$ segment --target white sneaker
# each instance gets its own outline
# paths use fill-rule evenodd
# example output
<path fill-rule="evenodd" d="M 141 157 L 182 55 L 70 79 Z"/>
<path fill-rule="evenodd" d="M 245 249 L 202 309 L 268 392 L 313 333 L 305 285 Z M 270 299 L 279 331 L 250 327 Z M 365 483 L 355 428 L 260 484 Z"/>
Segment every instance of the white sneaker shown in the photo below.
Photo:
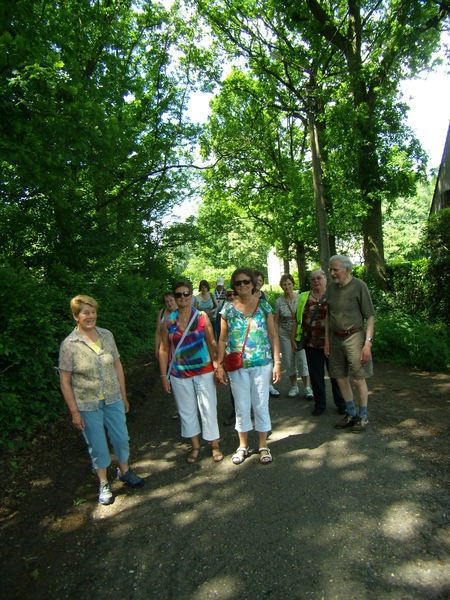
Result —
<path fill-rule="evenodd" d="M 314 396 L 311 388 L 309 387 L 305 387 L 305 396 L 307 400 L 310 400 L 314 399 Z"/>
<path fill-rule="evenodd" d="M 269 392 L 271 396 L 279 396 L 280 394 L 281 393 L 277 390 L 271 385 L 269 385 Z"/>
<path fill-rule="evenodd" d="M 299 391 L 299 390 L 298 386 L 292 386 L 288 394 L 288 397 L 295 397 L 298 395 Z"/>

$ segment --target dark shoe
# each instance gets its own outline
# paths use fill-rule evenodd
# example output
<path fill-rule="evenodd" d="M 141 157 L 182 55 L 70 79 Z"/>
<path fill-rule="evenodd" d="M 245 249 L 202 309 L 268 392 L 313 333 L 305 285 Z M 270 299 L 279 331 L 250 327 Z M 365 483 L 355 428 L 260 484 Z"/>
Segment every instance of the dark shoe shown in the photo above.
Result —
<path fill-rule="evenodd" d="M 121 474 L 120 469 L 117 469 L 117 478 L 122 482 L 134 488 L 139 488 L 145 486 L 145 481 L 140 477 L 133 472 L 130 467 L 127 472 L 123 475 Z"/>
<path fill-rule="evenodd" d="M 212 448 L 211 446 L 211 451 L 214 463 L 215 462 L 221 462 L 224 458 L 224 456 L 222 452 L 218 446 L 213 446 Z"/>
<path fill-rule="evenodd" d="M 347 410 L 345 406 L 341 406 L 337 407 L 338 412 L 340 415 L 344 415 L 347 414 Z"/>
<path fill-rule="evenodd" d="M 312 417 L 313 416 L 318 416 L 322 415 L 325 409 L 317 407 L 311 412 Z"/>
<path fill-rule="evenodd" d="M 358 416 L 357 417 L 355 423 L 352 429 L 352 433 L 361 433 L 365 431 L 369 425 L 370 424 L 367 418 L 362 418 Z"/>
<path fill-rule="evenodd" d="M 235 415 L 233 412 L 230 417 L 222 422 L 226 426 L 230 426 L 235 424 Z"/>
<path fill-rule="evenodd" d="M 352 427 L 356 424 L 357 415 L 351 416 L 353 415 L 347 414 L 346 414 L 344 418 L 339 422 L 335 425 L 335 428 L 340 429 L 345 428 Z"/>
<path fill-rule="evenodd" d="M 201 447 L 192 447 L 190 452 L 186 460 L 188 464 L 192 464 L 196 463 L 199 459 L 201 450 Z"/>
<path fill-rule="evenodd" d="M 111 491 L 110 485 L 108 482 L 104 482 L 100 484 L 99 491 L 99 495 L 98 499 L 100 504 L 107 505 L 112 504 L 114 501 L 114 497 Z"/>

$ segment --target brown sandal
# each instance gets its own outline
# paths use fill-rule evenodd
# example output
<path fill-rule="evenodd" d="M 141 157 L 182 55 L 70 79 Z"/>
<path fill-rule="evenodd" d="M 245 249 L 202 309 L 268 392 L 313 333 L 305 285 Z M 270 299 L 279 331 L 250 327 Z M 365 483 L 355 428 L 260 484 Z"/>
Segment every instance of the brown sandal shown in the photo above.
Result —
<path fill-rule="evenodd" d="M 190 452 L 186 460 L 188 464 L 193 464 L 199 460 L 200 452 L 201 451 L 201 447 L 192 447 Z"/>
<path fill-rule="evenodd" d="M 218 446 L 213 446 L 215 447 L 211 447 L 211 451 L 214 462 L 221 462 L 224 458 L 224 456 L 222 452 Z"/>

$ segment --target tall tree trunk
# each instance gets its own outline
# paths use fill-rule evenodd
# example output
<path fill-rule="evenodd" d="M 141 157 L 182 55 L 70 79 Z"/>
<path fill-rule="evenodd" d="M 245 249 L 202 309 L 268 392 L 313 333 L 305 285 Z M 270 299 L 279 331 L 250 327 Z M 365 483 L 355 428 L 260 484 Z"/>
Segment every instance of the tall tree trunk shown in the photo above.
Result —
<path fill-rule="evenodd" d="M 303 241 L 296 241 L 296 259 L 298 268 L 299 282 L 299 289 L 302 291 L 308 287 L 307 282 L 306 257 L 305 249 Z"/>
<path fill-rule="evenodd" d="M 384 258 L 383 238 L 381 201 L 376 201 L 372 203 L 371 211 L 363 220 L 363 240 L 364 244 L 363 248 L 366 273 L 370 272 L 374 278 L 377 288 L 381 290 L 387 291 L 386 270 Z"/>
<path fill-rule="evenodd" d="M 289 274 L 290 269 L 289 260 L 289 259 L 284 258 L 283 261 L 283 270 L 284 274 Z"/>
<path fill-rule="evenodd" d="M 328 242 L 329 248 L 329 256 L 336 255 L 336 237 L 328 224 L 332 221 L 333 211 L 333 200 L 330 194 L 328 183 L 328 167 L 327 169 L 328 153 L 326 146 L 325 136 L 326 130 L 326 124 L 324 104 L 322 98 L 318 97 L 316 100 L 316 115 L 322 117 L 316 120 L 316 126 L 319 143 L 319 156 L 322 173 L 322 179 L 327 219 Z"/>
<path fill-rule="evenodd" d="M 387 291 L 386 270 L 384 258 L 381 200 L 372 198 L 380 188 L 380 179 L 376 139 L 376 134 L 373 130 L 372 121 L 374 115 L 376 102 L 376 91 L 368 89 L 362 75 L 361 46 L 358 44 L 355 53 L 348 56 L 348 64 L 351 86 L 353 93 L 353 103 L 357 116 L 357 126 L 359 137 L 359 184 L 363 202 L 367 207 L 367 213 L 363 221 L 363 246 L 365 269 L 373 275 L 378 289 Z M 358 15 L 356 22 L 359 28 L 359 6 L 355 3 L 355 10 Z"/>

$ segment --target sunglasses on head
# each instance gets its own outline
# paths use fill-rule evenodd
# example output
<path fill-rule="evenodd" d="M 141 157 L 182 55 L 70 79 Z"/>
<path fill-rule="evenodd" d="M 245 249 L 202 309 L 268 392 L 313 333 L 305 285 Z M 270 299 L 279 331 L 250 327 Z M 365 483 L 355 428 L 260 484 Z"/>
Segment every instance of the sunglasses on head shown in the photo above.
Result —
<path fill-rule="evenodd" d="M 183 296 L 185 297 L 189 297 L 191 294 L 191 292 L 187 291 L 183 291 L 185 292 L 175 292 L 175 298 L 182 298 Z"/>
<path fill-rule="evenodd" d="M 252 279 L 245 279 L 241 280 L 236 280 L 234 283 L 235 286 L 248 285 L 253 282 L 250 280 Z"/>

